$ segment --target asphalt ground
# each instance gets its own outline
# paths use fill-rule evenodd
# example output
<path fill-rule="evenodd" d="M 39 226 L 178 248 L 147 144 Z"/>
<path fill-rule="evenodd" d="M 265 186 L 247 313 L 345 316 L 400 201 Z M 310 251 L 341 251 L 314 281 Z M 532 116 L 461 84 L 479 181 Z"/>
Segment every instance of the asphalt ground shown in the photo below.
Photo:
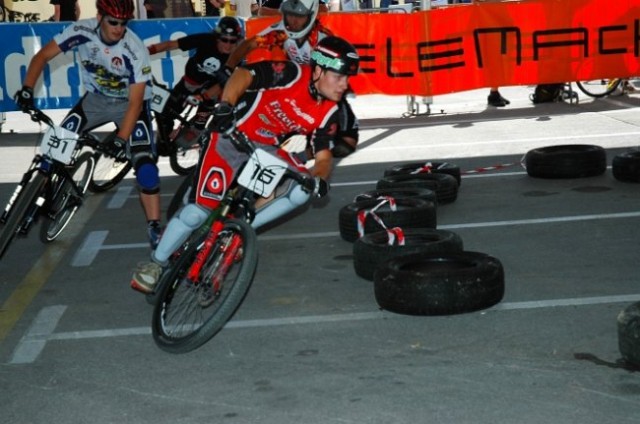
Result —
<path fill-rule="evenodd" d="M 352 102 L 363 126 L 359 151 L 336 166 L 329 199 L 259 236 L 260 262 L 252 289 L 236 315 L 214 339 L 189 355 L 172 355 L 157 349 L 150 334 L 151 306 L 127 285 L 134 265 L 148 257 L 143 216 L 130 178 L 109 193 L 90 196 L 66 233 L 47 247 L 38 241 L 36 231 L 11 245 L 0 266 L 0 423 L 288 423 L 519 423 L 640 423 L 640 375 L 620 361 L 615 317 L 625 306 L 640 300 L 637 268 L 640 209 L 638 185 L 614 180 L 610 168 L 603 176 L 564 180 L 545 180 L 528 177 L 519 160 L 532 148 L 560 144 L 596 144 L 606 148 L 609 164 L 616 154 L 637 146 L 640 135 L 640 98 L 637 94 L 594 101 L 582 95 L 579 104 L 532 104 L 527 98 L 533 87 L 506 87 L 501 90 L 513 103 L 500 109 L 486 107 L 487 89 L 436 97 L 429 116 L 400 117 L 407 109 L 404 97 L 360 96 Z M 491 309 L 453 316 L 417 317 L 379 310 L 371 284 L 353 273 L 352 245 L 338 236 L 338 210 L 359 193 L 373 188 L 387 166 L 420 159 L 446 161 L 459 165 L 464 173 L 457 202 L 437 207 L 438 227 L 459 233 L 467 250 L 485 252 L 499 259 L 504 266 L 506 291 L 503 301 Z M 0 134 L 0 199 L 7 199 L 35 151 L 37 126 L 10 112 Z M 162 161 L 164 208 L 180 181 Z"/>

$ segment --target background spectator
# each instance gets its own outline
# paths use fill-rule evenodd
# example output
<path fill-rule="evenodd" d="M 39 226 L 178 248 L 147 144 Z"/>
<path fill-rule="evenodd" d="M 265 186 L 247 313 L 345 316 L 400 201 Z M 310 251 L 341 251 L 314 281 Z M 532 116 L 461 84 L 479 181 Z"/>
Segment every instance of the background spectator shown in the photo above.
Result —
<path fill-rule="evenodd" d="M 230 9 L 235 12 L 235 16 L 241 18 L 246 19 L 250 18 L 257 13 L 259 7 L 257 1 L 258 0 L 230 0 Z"/>
<path fill-rule="evenodd" d="M 54 5 L 54 10 L 53 21 L 78 21 L 80 14 L 80 7 L 77 0 L 50 0 L 50 4 Z"/>
<path fill-rule="evenodd" d="M 207 16 L 221 16 L 220 9 L 224 8 L 224 4 L 225 4 L 224 0 L 205 0 L 205 11 L 204 15 Z"/>

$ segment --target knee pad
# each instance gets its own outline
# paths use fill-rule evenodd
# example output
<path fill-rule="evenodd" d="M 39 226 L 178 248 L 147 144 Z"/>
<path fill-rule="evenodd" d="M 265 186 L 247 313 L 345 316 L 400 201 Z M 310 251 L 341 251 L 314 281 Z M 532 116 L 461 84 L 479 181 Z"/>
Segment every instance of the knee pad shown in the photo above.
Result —
<path fill-rule="evenodd" d="M 155 194 L 159 192 L 160 184 L 159 171 L 157 166 L 153 160 L 147 156 L 136 161 L 134 166 L 136 179 L 141 191 L 146 194 Z"/>
<path fill-rule="evenodd" d="M 178 216 L 181 222 L 182 222 L 191 229 L 193 230 L 199 227 L 205 221 L 209 214 L 209 212 L 204 208 L 198 205 L 193 203 L 189 203 L 182 208 Z"/>
<path fill-rule="evenodd" d="M 287 190 L 282 194 L 277 194 L 275 199 L 256 211 L 256 216 L 252 223 L 252 227 L 256 229 L 279 218 L 305 204 L 309 201 L 311 197 L 310 193 L 304 191 L 300 185 L 296 184 L 290 184 Z"/>
<path fill-rule="evenodd" d="M 195 204 L 188 204 L 180 210 L 179 214 L 170 220 L 163 234 L 159 244 L 153 254 L 152 259 L 161 264 L 165 264 L 173 253 L 180 247 L 193 231 L 203 224 L 208 216 L 209 212 L 205 209 Z"/>

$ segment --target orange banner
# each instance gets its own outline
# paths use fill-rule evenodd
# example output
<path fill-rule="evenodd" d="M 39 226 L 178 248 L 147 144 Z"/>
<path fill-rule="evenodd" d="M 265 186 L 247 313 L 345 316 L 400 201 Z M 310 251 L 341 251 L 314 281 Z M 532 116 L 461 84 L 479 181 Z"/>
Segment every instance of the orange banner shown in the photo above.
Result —
<path fill-rule="evenodd" d="M 351 79 L 354 90 L 359 94 L 374 93 L 427 96 L 487 87 L 570 81 L 609 77 L 624 77 L 640 75 L 640 0 L 527 0 L 459 5 L 409 13 L 329 13 L 319 17 L 324 25 L 356 46 L 361 57 L 361 74 Z M 267 26 L 273 19 L 248 20 L 248 33 L 253 34 Z"/>

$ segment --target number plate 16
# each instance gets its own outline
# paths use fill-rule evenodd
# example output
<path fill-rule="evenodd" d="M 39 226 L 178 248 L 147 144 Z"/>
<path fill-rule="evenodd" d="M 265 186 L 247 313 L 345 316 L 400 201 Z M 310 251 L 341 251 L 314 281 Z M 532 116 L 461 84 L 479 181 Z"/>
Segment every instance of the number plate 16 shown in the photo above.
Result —
<path fill-rule="evenodd" d="M 76 146 L 79 135 L 62 127 L 55 126 L 48 128 L 44 135 L 40 146 L 42 153 L 49 156 L 55 160 L 70 165 L 72 156 Z"/>
<path fill-rule="evenodd" d="M 285 172 L 288 166 L 286 162 L 271 154 L 261 149 L 256 149 L 244 167 L 238 178 L 238 184 L 251 190 L 262 197 L 268 197 L 272 194 Z"/>

